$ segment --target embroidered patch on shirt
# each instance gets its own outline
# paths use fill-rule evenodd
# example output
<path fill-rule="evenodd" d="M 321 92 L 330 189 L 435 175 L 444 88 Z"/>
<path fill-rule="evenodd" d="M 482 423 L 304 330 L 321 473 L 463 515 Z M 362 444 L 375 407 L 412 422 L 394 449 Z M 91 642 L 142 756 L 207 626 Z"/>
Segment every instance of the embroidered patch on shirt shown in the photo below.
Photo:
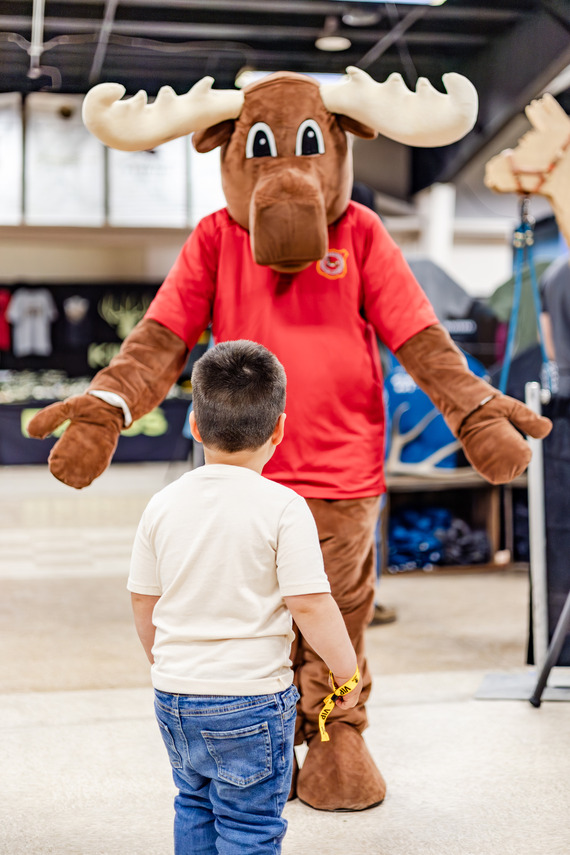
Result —
<path fill-rule="evenodd" d="M 339 279 L 345 277 L 347 273 L 347 259 L 349 254 L 347 250 L 343 250 L 330 249 L 323 259 L 316 262 L 316 269 L 319 274 L 329 279 Z"/>

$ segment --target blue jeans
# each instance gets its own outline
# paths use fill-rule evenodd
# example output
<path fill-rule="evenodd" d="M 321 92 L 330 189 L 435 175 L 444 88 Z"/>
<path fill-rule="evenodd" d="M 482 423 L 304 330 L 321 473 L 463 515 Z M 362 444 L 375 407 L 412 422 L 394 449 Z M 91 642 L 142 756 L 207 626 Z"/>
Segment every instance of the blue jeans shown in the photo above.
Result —
<path fill-rule="evenodd" d="M 179 790 L 175 800 L 174 841 L 176 855 L 256 855 L 279 854 L 288 823 L 281 817 L 290 789 L 292 772 L 294 733 L 298 692 L 293 685 L 281 693 L 255 696 L 226 696 L 178 695 L 155 691 L 155 712 L 172 767 L 174 781 Z"/>

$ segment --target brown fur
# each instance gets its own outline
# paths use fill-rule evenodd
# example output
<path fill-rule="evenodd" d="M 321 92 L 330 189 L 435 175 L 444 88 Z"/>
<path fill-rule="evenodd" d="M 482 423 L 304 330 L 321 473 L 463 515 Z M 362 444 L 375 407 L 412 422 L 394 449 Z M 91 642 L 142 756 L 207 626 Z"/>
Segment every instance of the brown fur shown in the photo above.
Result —
<path fill-rule="evenodd" d="M 481 475 L 493 484 L 507 483 L 524 471 L 529 463 L 531 455 L 529 446 L 518 430 L 537 438 L 546 437 L 553 426 L 550 420 L 535 414 L 520 402 L 504 395 L 468 370 L 465 359 L 443 327 L 435 324 L 413 337 L 396 352 L 397 358 L 419 386 L 423 389 L 443 415 L 451 430 L 461 441 L 467 458 Z M 490 395 L 492 399 L 480 407 L 481 402 Z"/>
<path fill-rule="evenodd" d="M 358 730 L 348 723 L 338 721 L 329 723 L 327 728 L 330 738 L 330 742 L 321 742 L 319 733 L 309 741 L 309 749 L 304 763 L 298 774 L 296 782 L 296 793 L 301 801 L 316 809 L 330 811 L 340 810 L 347 811 L 357 811 L 367 809 L 381 803 L 384 799 L 386 792 L 386 784 L 382 775 L 376 766 Z"/>
<path fill-rule="evenodd" d="M 246 88 L 244 106 L 236 122 L 225 122 L 194 135 L 193 142 L 197 151 L 209 151 L 221 144 L 222 183 L 230 216 L 250 232 L 253 257 L 257 263 L 288 272 L 300 270 L 324 256 L 327 250 L 327 226 L 343 214 L 349 202 L 352 188 L 352 159 L 347 131 L 365 138 L 375 137 L 374 130 L 346 117 L 333 115 L 324 107 L 317 82 L 306 76 L 283 72 L 270 76 Z M 246 142 L 249 129 L 258 121 L 266 122 L 274 134 L 278 157 L 245 158 Z M 302 156 L 294 154 L 297 130 L 303 121 L 310 118 L 318 122 L 325 142 L 325 154 Z"/>
<path fill-rule="evenodd" d="M 222 180 L 230 214 L 244 228 L 249 230 L 255 261 L 282 270 L 299 270 L 326 254 L 327 227 L 345 212 L 352 188 L 352 165 L 348 132 L 370 139 L 375 131 L 349 119 L 329 113 L 322 102 L 317 84 L 309 78 L 284 73 L 270 76 L 246 90 L 243 111 L 237 120 L 223 122 L 193 136 L 197 151 L 209 151 L 221 145 Z M 548 434 L 550 424 L 470 373 L 463 358 L 443 328 L 434 325 L 410 339 L 396 352 L 401 363 L 441 410 L 455 434 L 459 436 L 473 465 L 494 484 L 510 480 L 527 466 L 530 450 L 516 428 L 538 437 Z M 311 746 L 298 777 L 297 790 L 300 799 L 321 810 L 361 810 L 383 801 L 386 788 L 360 733 L 367 723 L 363 705 L 346 718 L 335 711 L 328 727 L 331 742 L 321 743 L 315 724 L 318 709 L 326 690 L 323 666 L 319 663 L 317 669 L 306 669 L 301 708 L 312 712 L 312 723 L 305 731 Z M 50 455 L 50 468 L 55 476 L 73 487 L 85 487 L 108 466 L 123 423 L 123 412 L 87 394 L 48 407 L 30 422 L 30 435 L 44 437 L 68 417 L 72 422 Z M 179 338 L 155 322 L 143 320 L 125 341 L 118 356 L 94 378 L 90 388 L 116 392 L 125 399 L 136 419 L 162 401 L 184 365 L 187 348 Z M 374 579 L 371 543 L 362 538 L 350 548 L 364 550 L 357 577 L 346 572 L 344 545 L 325 561 L 361 665 L 365 701 L 371 682 L 364 661 L 364 634 L 373 607 Z M 245 158 L 247 132 L 256 121 L 263 121 L 273 129 L 278 157 Z M 325 154 L 295 156 L 296 131 L 306 118 L 317 120 L 325 141 Z M 312 500 L 314 515 L 323 530 L 323 507 L 334 522 L 335 538 L 343 535 L 338 516 L 349 503 Z M 375 500 L 361 499 L 349 507 L 365 509 L 376 517 Z M 335 545 L 331 532 L 324 530 L 323 553 Z M 483 406 L 479 406 L 487 395 L 496 396 Z"/>
<path fill-rule="evenodd" d="M 45 438 L 68 419 L 72 422 L 51 451 L 49 459 L 50 470 L 57 479 L 77 489 L 87 486 L 107 468 L 113 456 L 123 425 L 123 411 L 110 405 L 86 393 L 51 405 L 34 416 L 27 428 L 31 437 Z M 88 389 L 116 392 L 126 401 L 134 420 L 151 410 L 161 402 L 182 371 L 187 354 L 186 345 L 170 331 L 153 321 L 143 319 L 124 342 L 120 352 L 110 365 L 94 377 Z"/>

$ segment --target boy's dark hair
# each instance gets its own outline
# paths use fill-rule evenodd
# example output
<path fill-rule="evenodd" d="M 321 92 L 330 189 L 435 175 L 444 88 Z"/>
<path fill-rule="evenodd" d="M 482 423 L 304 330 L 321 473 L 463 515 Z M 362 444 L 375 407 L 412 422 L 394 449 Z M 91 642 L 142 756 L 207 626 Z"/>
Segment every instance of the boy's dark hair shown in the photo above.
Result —
<path fill-rule="evenodd" d="M 209 350 L 195 363 L 192 373 L 193 408 L 199 432 L 205 445 L 224 452 L 233 452 L 258 449 L 271 437 L 279 417 L 284 412 L 286 391 L 286 376 L 283 367 L 276 357 L 262 345 L 246 340 L 222 342 Z"/>

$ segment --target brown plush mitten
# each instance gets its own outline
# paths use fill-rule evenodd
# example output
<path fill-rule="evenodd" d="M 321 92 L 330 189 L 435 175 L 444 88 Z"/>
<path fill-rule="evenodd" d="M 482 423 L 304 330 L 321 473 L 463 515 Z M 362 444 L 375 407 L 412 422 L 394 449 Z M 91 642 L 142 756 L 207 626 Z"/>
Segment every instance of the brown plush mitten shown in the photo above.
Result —
<path fill-rule="evenodd" d="M 51 450 L 49 458 L 49 469 L 56 478 L 69 486 L 80 489 L 88 485 L 106 469 L 114 453 L 123 424 L 123 413 L 121 409 L 107 404 L 88 394 L 83 394 L 52 404 L 35 415 L 28 425 L 28 431 L 31 436 L 42 439 L 46 437 L 68 419 L 71 422 L 60 439 Z"/>
<path fill-rule="evenodd" d="M 55 477 L 68 485 L 79 489 L 88 485 L 103 472 L 110 462 L 124 423 L 124 410 L 104 402 L 92 395 L 84 394 L 50 406 L 36 415 L 28 425 L 28 433 L 35 438 L 44 438 L 66 420 L 70 418 L 71 424 L 51 451 L 49 459 L 50 470 Z M 188 353 L 186 345 L 179 337 L 155 321 L 143 319 L 123 342 L 120 351 L 110 364 L 93 378 L 88 390 L 112 393 L 121 397 L 133 421 L 150 411 L 163 400 L 183 369 Z"/>
<path fill-rule="evenodd" d="M 535 438 L 542 438 L 550 432 L 552 425 L 549 419 L 537 415 L 522 403 L 503 395 L 496 389 L 470 371 L 463 355 L 442 326 L 434 325 L 415 335 L 396 351 L 396 356 L 405 369 L 441 412 L 454 435 L 462 442 L 468 460 L 483 477 L 494 484 L 507 483 L 524 471 L 530 460 L 531 454 L 529 446 L 516 428 Z"/>
<path fill-rule="evenodd" d="M 549 434 L 553 424 L 549 419 L 539 416 L 519 401 L 507 396 L 501 395 L 493 398 L 467 417 L 459 429 L 458 437 L 462 443 L 467 459 L 486 479 L 495 484 L 506 483 L 514 479 L 524 471 L 530 462 L 531 452 L 529 445 L 518 431 L 535 438 L 543 438 Z"/>

